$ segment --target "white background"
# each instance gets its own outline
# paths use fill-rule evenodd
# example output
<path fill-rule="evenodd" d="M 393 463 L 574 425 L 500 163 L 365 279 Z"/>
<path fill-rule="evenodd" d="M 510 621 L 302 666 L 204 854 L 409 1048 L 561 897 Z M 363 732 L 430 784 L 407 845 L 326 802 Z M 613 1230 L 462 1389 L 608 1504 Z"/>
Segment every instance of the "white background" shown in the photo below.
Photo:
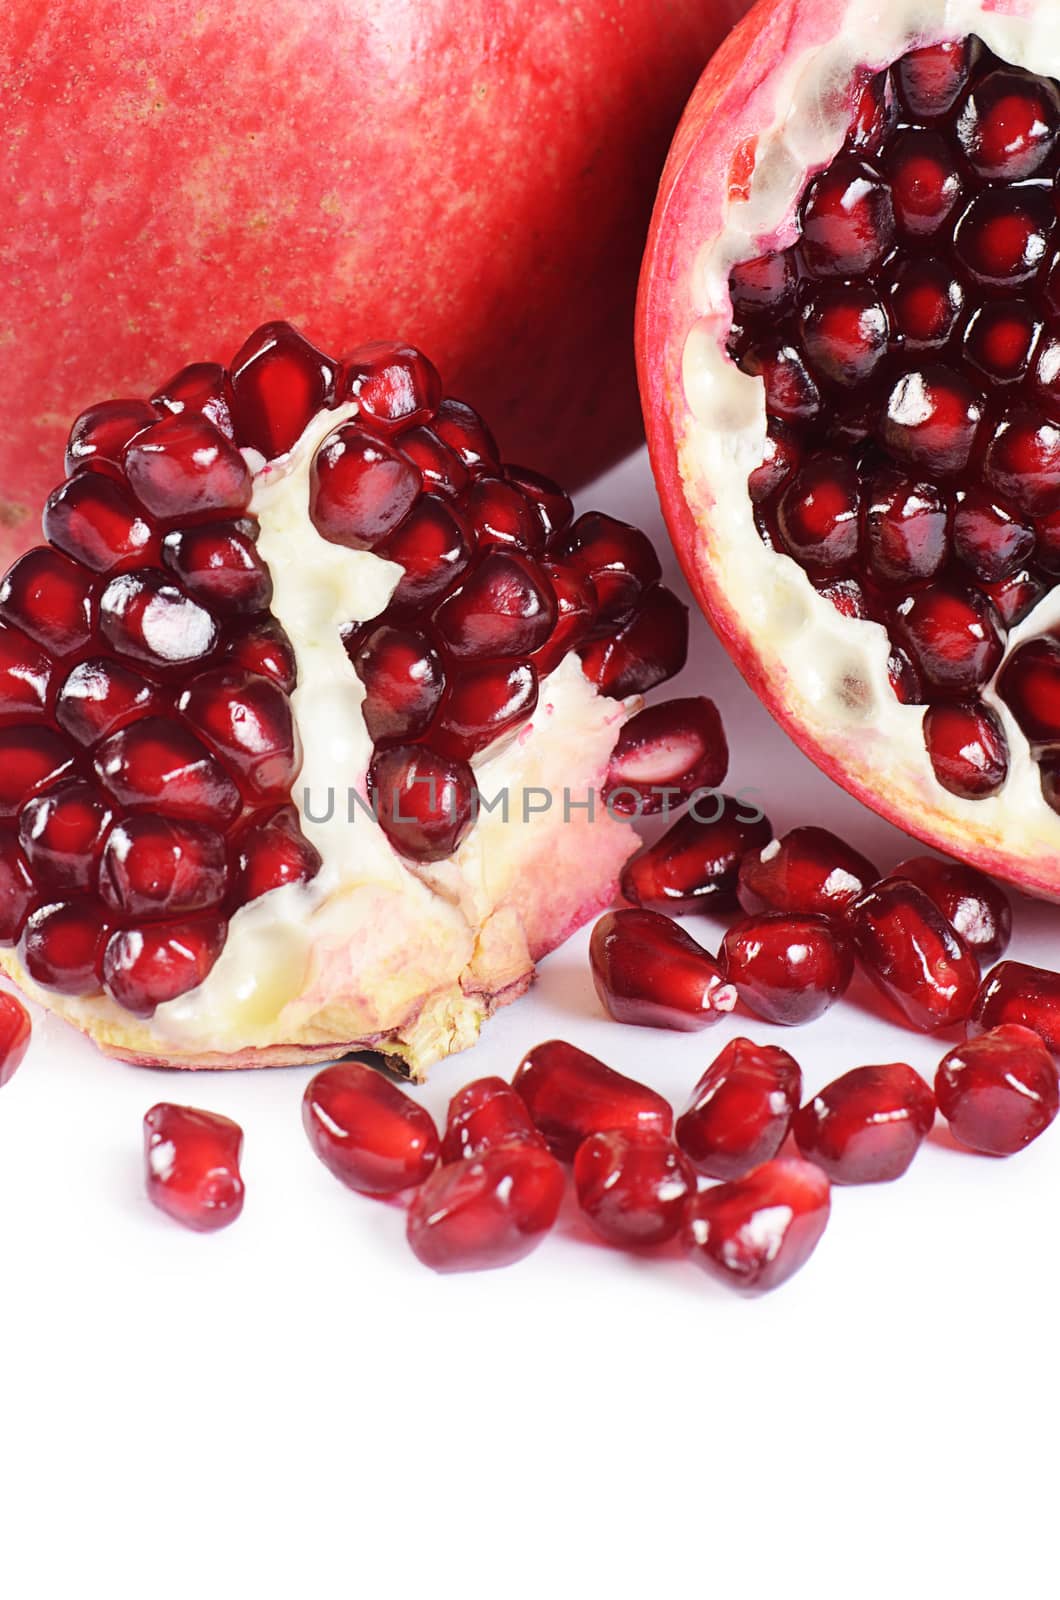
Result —
<path fill-rule="evenodd" d="M 126 1597 L 651 1595 L 876 1595 L 1055 1596 L 1056 1378 L 1060 1126 L 1007 1163 L 961 1154 L 938 1129 L 899 1184 L 835 1192 L 831 1225 L 809 1266 L 780 1291 L 755 1302 L 735 1298 L 677 1255 L 635 1260 L 594 1244 L 572 1211 L 533 1257 L 506 1272 L 439 1279 L 407 1253 L 401 1211 L 346 1192 L 313 1157 L 299 1123 L 307 1070 L 185 1077 L 111 1063 L 53 1019 L 38 1019 L 31 1055 L 0 1097 L 0 1594 L 19 1600 L 92 1593 Z M 496 1017 L 475 1050 L 438 1065 L 422 1098 L 441 1119 L 448 1096 L 474 1075 L 511 1072 L 531 1043 L 561 1034 L 681 1102 L 728 1036 L 777 1039 L 798 1056 L 811 1091 L 854 1064 L 906 1059 L 930 1078 L 946 1044 L 909 1032 L 859 979 L 845 1001 L 807 1030 L 775 1030 L 739 1013 L 698 1037 L 619 1027 L 600 1014 L 588 975 L 585 932 L 547 960 L 532 995 Z M 760 709 L 702 624 L 680 689 L 717 698 L 734 748 L 728 788 L 756 787 L 778 833 L 807 820 L 832 827 L 887 868 L 915 847 L 820 776 Z M 245 1127 L 246 1209 L 236 1226 L 213 1237 L 188 1234 L 153 1209 L 142 1194 L 140 1118 L 158 1098 L 224 1111 Z M 582 498 L 663 536 L 645 457 L 639 456 Z M 1057 911 L 1019 901 L 1014 954 L 1055 965 Z M 716 948 L 721 926 L 690 918 L 688 928 Z"/>

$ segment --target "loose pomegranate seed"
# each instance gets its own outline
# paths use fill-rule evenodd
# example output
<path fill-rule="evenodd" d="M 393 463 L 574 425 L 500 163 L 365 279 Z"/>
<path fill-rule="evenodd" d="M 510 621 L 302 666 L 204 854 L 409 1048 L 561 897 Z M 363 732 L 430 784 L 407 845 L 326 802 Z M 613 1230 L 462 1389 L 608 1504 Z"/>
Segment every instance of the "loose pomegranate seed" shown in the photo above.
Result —
<path fill-rule="evenodd" d="M 713 1178 L 728 1180 L 742 1177 L 778 1154 L 801 1100 L 802 1077 L 799 1065 L 789 1053 L 774 1045 L 757 1045 L 743 1036 L 730 1040 L 697 1083 L 688 1106 L 677 1120 L 675 1134 L 678 1145 L 700 1173 Z"/>
<path fill-rule="evenodd" d="M 441 603 L 434 616 L 436 628 L 450 654 L 463 658 L 528 655 L 546 641 L 557 619 L 555 599 L 545 576 L 530 558 L 514 550 L 492 550 L 483 555 L 457 590 Z"/>
<path fill-rule="evenodd" d="M 803 346 L 817 375 L 841 385 L 852 385 L 869 379 L 887 352 L 889 321 L 884 305 L 876 293 L 865 285 L 845 283 L 821 287 L 804 304 L 801 310 Z"/>
<path fill-rule="evenodd" d="M 15 727 L 0 729 L 0 818 L 11 818 L 34 796 L 57 784 L 61 779 L 72 775 L 74 752 L 67 742 L 48 728 Z"/>
<path fill-rule="evenodd" d="M 379 1072 L 357 1061 L 333 1065 L 316 1074 L 306 1088 L 302 1104 L 303 1125 L 313 1149 L 325 1165 L 345 1186 L 366 1194 L 391 1195 L 421 1184 L 436 1166 L 440 1147 L 438 1132 L 427 1110 Z"/>
<path fill-rule="evenodd" d="M 828 830 L 806 825 L 792 830 L 780 839 L 768 842 L 760 850 L 747 852 L 740 861 L 737 891 L 740 905 L 749 916 L 764 911 L 840 916 L 881 875 L 869 860 Z"/>
<path fill-rule="evenodd" d="M 454 1095 L 449 1105 L 446 1127 L 441 1147 L 441 1159 L 447 1163 L 477 1157 L 488 1149 L 518 1141 L 543 1145 L 543 1140 L 534 1126 L 524 1101 L 509 1084 L 499 1077 L 487 1077 L 472 1081 Z"/>
<path fill-rule="evenodd" d="M 968 1026 L 968 1037 L 977 1037 L 1005 1024 L 1016 1024 L 1034 1030 L 1054 1056 L 1060 1056 L 1060 973 L 1015 961 L 1001 961 L 986 975 L 975 997 Z"/>
<path fill-rule="evenodd" d="M 495 441 L 479 415 L 469 405 L 446 397 L 439 406 L 432 424 L 432 431 L 451 449 L 455 452 L 468 470 L 489 469 L 500 463 Z"/>
<path fill-rule="evenodd" d="M 989 378 L 1001 384 L 1019 381 L 1025 374 L 1041 327 L 1027 303 L 1015 300 L 986 303 L 976 311 L 970 320 L 964 337 L 965 353 L 968 360 Z"/>
<path fill-rule="evenodd" d="M 888 252 L 894 238 L 894 214 L 890 192 L 873 166 L 855 156 L 840 156 L 811 183 L 800 210 L 803 254 L 809 271 L 817 277 L 853 278 L 871 272 Z"/>
<path fill-rule="evenodd" d="M 1009 67 L 989 72 L 976 83 L 966 99 L 957 122 L 957 135 L 967 160 L 980 177 L 990 180 L 1019 181 L 1036 175 L 1054 151 L 1060 131 L 1060 96 L 1054 83 Z"/>
<path fill-rule="evenodd" d="M 439 752 L 467 759 L 524 723 L 537 707 L 538 681 L 533 665 L 528 662 L 492 661 L 467 663 L 454 678 L 445 695 L 431 737 L 432 746 Z"/>
<path fill-rule="evenodd" d="M 47 501 L 43 515 L 43 531 L 48 544 L 94 572 L 114 572 L 149 564 L 160 559 L 161 542 L 158 534 L 123 485 L 98 473 L 78 474 L 54 491 Z"/>
<path fill-rule="evenodd" d="M 915 128 L 902 131 L 888 151 L 887 169 L 898 228 L 910 238 L 918 239 L 934 235 L 951 217 L 962 196 L 962 184 L 956 163 L 944 138 L 936 132 Z"/>
<path fill-rule="evenodd" d="M 721 719 L 714 703 L 704 697 L 678 699 L 643 709 L 625 724 L 610 758 L 604 797 L 613 814 L 647 816 L 686 800 L 697 790 L 716 788 L 724 780 L 728 767 L 728 750 Z"/>
<path fill-rule="evenodd" d="M 250 615 L 268 608 L 272 601 L 273 587 L 270 573 L 254 547 L 256 524 L 245 518 L 239 523 L 225 522 L 170 533 L 163 542 L 163 560 L 193 598 L 204 606 L 224 615 Z"/>
<path fill-rule="evenodd" d="M 942 363 L 929 363 L 902 373 L 886 399 L 881 429 L 882 442 L 901 461 L 930 475 L 953 475 L 963 472 L 972 456 L 983 415 L 983 397 L 961 373 Z"/>
<path fill-rule="evenodd" d="M 139 399 L 113 399 L 88 408 L 78 416 L 71 429 L 65 453 L 65 471 L 70 476 L 80 467 L 101 462 L 118 465 L 124 448 L 134 436 L 157 421 L 158 417 L 151 404 Z"/>
<path fill-rule="evenodd" d="M 31 1039 L 31 1020 L 27 1011 L 18 999 L 9 994 L 0 992 L 0 1088 L 8 1083 L 25 1057 Z"/>
<path fill-rule="evenodd" d="M 896 81 L 903 101 L 914 118 L 933 118 L 945 115 L 954 105 L 966 84 L 979 49 L 977 41 L 966 39 L 926 46 L 907 52 L 895 66 Z"/>
<path fill-rule="evenodd" d="M 315 455 L 311 471 L 310 516 L 318 532 L 329 541 L 357 549 L 373 549 L 397 527 L 412 508 L 421 490 L 422 480 L 416 466 L 395 447 L 360 428 L 356 423 L 345 423 L 326 437 Z"/>
<path fill-rule="evenodd" d="M 575 1155 L 573 1173 L 578 1202 L 597 1234 L 607 1243 L 626 1249 L 655 1246 L 672 1239 L 681 1228 L 688 1199 L 696 1190 L 695 1174 L 691 1165 L 672 1143 L 658 1135 L 600 1131 L 583 1140 Z"/>
<path fill-rule="evenodd" d="M 398 746 L 377 751 L 368 773 L 369 794 L 384 833 L 401 854 L 418 861 L 437 861 L 453 853 L 473 823 L 477 789 L 471 767 L 458 757 L 444 757 L 424 748 Z"/>
<path fill-rule="evenodd" d="M 388 738 L 402 740 L 414 737 L 426 729 L 441 699 L 445 681 L 441 660 L 427 637 L 418 631 L 384 625 L 371 632 L 355 653 L 352 665 L 366 688 L 363 710 L 366 726 L 373 742 Z"/>
<path fill-rule="evenodd" d="M 857 952 L 869 976 L 916 1028 L 927 1031 L 950 1026 L 968 1017 L 976 994 L 978 971 L 974 957 L 925 892 L 910 881 L 888 878 L 866 892 L 850 909 L 850 921 Z"/>
<path fill-rule="evenodd" d="M 179 697 L 178 708 L 193 727 L 220 756 L 235 775 L 246 797 L 253 802 L 286 800 L 300 768 L 301 756 L 288 696 L 267 679 L 227 668 L 210 671 L 192 679 Z"/>
<path fill-rule="evenodd" d="M 147 717 L 119 730 L 101 743 L 95 752 L 94 766 L 100 781 L 119 805 L 140 809 L 157 810 L 163 803 L 167 815 L 223 827 L 233 820 L 240 807 L 240 795 L 235 783 L 192 733 L 174 721 L 159 717 Z"/>
<path fill-rule="evenodd" d="M 927 685 L 948 696 L 964 696 L 990 679 L 1004 655 L 1004 644 L 989 603 L 976 590 L 940 586 L 908 596 L 897 605 L 893 625 L 898 641 L 908 652 Z"/>
<path fill-rule="evenodd" d="M 673 1131 L 673 1111 L 667 1102 L 650 1088 L 614 1070 L 592 1056 L 563 1040 L 550 1040 L 527 1052 L 517 1070 L 511 1086 L 522 1098 L 536 1127 L 558 1159 L 571 1162 L 581 1141 L 596 1132 L 653 1133 L 668 1139 Z"/>
<path fill-rule="evenodd" d="M 224 835 L 203 825 L 155 815 L 131 816 L 117 823 L 108 835 L 99 872 L 99 896 L 114 910 L 134 917 L 161 916 L 211 909 L 221 904 L 227 891 L 227 867 Z"/>
<path fill-rule="evenodd" d="M 643 596 L 661 578 L 661 569 L 653 545 L 640 530 L 600 513 L 589 513 L 576 520 L 550 547 L 549 556 L 568 570 L 589 581 L 595 594 L 599 631 L 609 634 L 631 620 Z"/>
<path fill-rule="evenodd" d="M 153 671 L 180 670 L 207 660 L 216 649 L 220 634 L 214 617 L 160 571 L 149 568 L 141 572 L 119 575 L 108 584 L 100 599 L 100 624 L 103 637 L 116 652 Z"/>
<path fill-rule="evenodd" d="M 482 1270 L 513 1264 L 530 1253 L 554 1225 L 563 1196 L 564 1178 L 561 1166 L 549 1152 L 522 1140 L 488 1148 L 473 1158 L 439 1167 L 416 1192 L 408 1212 L 407 1233 L 412 1251 L 423 1264 L 439 1272 Z"/>
<path fill-rule="evenodd" d="M 748 853 L 764 846 L 774 837 L 770 821 L 741 800 L 726 796 L 713 796 L 703 801 L 694 800 L 690 810 L 653 844 L 643 846 L 624 866 L 620 883 L 623 896 L 635 906 L 678 915 L 733 905 L 741 860 Z"/>
<path fill-rule="evenodd" d="M 232 414 L 234 404 L 231 383 L 226 369 L 216 363 L 202 362 L 188 365 L 179 371 L 152 395 L 152 405 L 161 411 L 179 415 L 185 413 L 203 416 L 230 440 L 235 438 Z"/>
<path fill-rule="evenodd" d="M 857 554 L 859 522 L 859 496 L 857 471 L 854 464 L 837 455 L 819 455 L 808 460 L 785 490 L 778 505 L 777 524 L 783 548 L 802 565 L 822 573 L 834 573 L 849 565 Z"/>
<path fill-rule="evenodd" d="M 606 914 L 595 925 L 590 943 L 590 962 L 597 994 L 605 1010 L 619 1022 L 697 1032 L 734 1008 L 736 993 L 724 980 L 721 968 L 709 953 L 671 920 L 651 910 L 622 910 Z"/>
<path fill-rule="evenodd" d="M 344 398 L 356 401 L 360 412 L 384 431 L 429 422 L 441 399 L 442 391 L 441 378 L 431 362 L 415 348 L 397 343 L 375 342 L 360 347 L 344 359 Z"/>
<path fill-rule="evenodd" d="M 270 617 L 261 620 L 231 638 L 223 654 L 226 665 L 268 678 L 289 694 L 297 684 L 297 669 L 293 649 L 287 636 L 280 624 Z"/>
<path fill-rule="evenodd" d="M 18 945 L 19 957 L 27 972 L 36 982 L 65 994 L 90 995 L 100 993 L 103 948 L 109 933 L 99 907 L 89 900 L 56 901 L 39 907 L 30 914 L 24 926 Z"/>
<path fill-rule="evenodd" d="M 228 926 L 222 917 L 210 914 L 192 918 L 168 920 L 116 932 L 110 937 L 103 956 L 102 971 L 107 990 L 119 1005 L 134 1015 L 149 1018 L 158 1006 L 197 988 L 209 974 L 224 946 Z"/>
<path fill-rule="evenodd" d="M 979 701 L 950 705 L 937 705 L 928 709 L 924 721 L 924 740 L 936 779 L 948 791 L 968 799 L 980 799 L 998 793 L 1003 787 L 1008 775 L 1008 743 L 1000 721 L 994 712 Z"/>
<path fill-rule="evenodd" d="M 89 574 L 55 550 L 39 547 L 21 556 L 9 569 L 0 585 L 0 618 L 18 628 L 54 655 L 62 656 L 83 650 L 89 643 L 94 622 Z"/>
<path fill-rule="evenodd" d="M 427 610 L 452 589 L 469 564 L 473 548 L 467 531 L 455 512 L 434 495 L 424 495 L 414 509 L 396 529 L 375 548 L 377 554 L 402 566 L 405 573 L 394 592 L 391 605 L 397 613 Z"/>
<path fill-rule="evenodd" d="M 473 532 L 479 548 L 515 548 L 538 557 L 544 553 L 546 538 L 545 526 L 534 505 L 511 483 L 502 479 L 483 476 L 474 482 L 463 498 L 460 511 Z"/>
<path fill-rule="evenodd" d="M 9 946 L 17 942 L 29 912 L 37 900 L 37 892 L 26 861 L 15 834 L 10 828 L 0 828 L 0 945 Z"/>
<path fill-rule="evenodd" d="M 1021 729 L 1033 747 L 1047 746 L 1060 741 L 1060 642 L 1050 637 L 1042 637 L 1022 643 L 1008 658 L 998 680 L 998 693 L 1008 706 Z"/>
<path fill-rule="evenodd" d="M 946 345 L 958 326 L 966 299 L 964 287 L 947 262 L 938 258 L 914 258 L 900 263 L 892 282 L 888 299 L 892 328 L 912 353 L 939 349 Z"/>
<path fill-rule="evenodd" d="M 297 810 L 286 806 L 263 822 L 256 821 L 241 837 L 238 851 L 236 884 L 238 904 L 246 903 L 273 889 L 294 883 L 309 883 L 321 869 L 322 859 L 315 847 L 303 836 Z"/>
<path fill-rule="evenodd" d="M 19 816 L 19 836 L 26 861 L 35 881 L 49 894 L 91 893 L 95 889 L 99 858 L 114 815 L 106 797 L 96 785 L 81 779 L 73 779 L 29 801 Z"/>
<path fill-rule="evenodd" d="M 787 1026 L 805 1023 L 824 1013 L 845 991 L 853 974 L 854 954 L 849 940 L 839 925 L 821 916 L 772 911 L 744 919 L 724 935 L 720 959 L 726 976 L 742 1002 L 758 1017 Z"/>
<path fill-rule="evenodd" d="M 1021 567 L 1031 557 L 1035 544 L 1034 530 L 991 502 L 988 496 L 973 489 L 960 498 L 953 520 L 953 552 L 980 583 L 986 584 L 999 582 Z"/>
<path fill-rule="evenodd" d="M 144 1151 L 147 1191 L 152 1202 L 176 1221 L 196 1231 L 214 1231 L 235 1221 L 243 1209 L 244 1187 L 240 1171 L 243 1131 L 235 1122 L 219 1114 L 168 1103 L 158 1103 L 144 1117 Z"/>
<path fill-rule="evenodd" d="M 160 690 L 131 669 L 105 658 L 91 658 L 80 663 L 68 676 L 59 693 L 56 704 L 56 720 L 61 728 L 80 745 L 91 746 L 134 720 L 167 709 L 165 698 Z"/>
<path fill-rule="evenodd" d="M 888 587 L 905 587 L 929 582 L 941 569 L 949 558 L 948 515 L 946 505 L 937 489 L 891 468 L 882 468 L 869 480 L 864 522 L 863 550 L 869 576 L 878 584 Z"/>
<path fill-rule="evenodd" d="M 47 710 L 53 689 L 54 677 L 53 663 L 42 649 L 18 629 L 0 624 L 0 724 L 37 719 Z"/>
<path fill-rule="evenodd" d="M 661 584 L 649 590 L 632 619 L 618 635 L 609 640 L 596 640 L 581 652 L 583 672 L 602 694 L 617 699 L 642 694 L 675 676 L 686 664 L 688 643 L 688 607 Z"/>
<path fill-rule="evenodd" d="M 273 322 L 256 329 L 231 361 L 234 418 L 239 441 L 256 449 L 269 460 L 290 450 L 312 417 L 334 402 L 337 368 L 335 363 L 285 322 Z"/>
<path fill-rule="evenodd" d="M 211 520 L 216 517 L 237 516 L 247 508 L 251 493 L 251 477 L 247 465 L 233 443 L 203 417 L 188 415 L 169 415 L 133 439 L 123 454 L 124 471 L 134 494 L 150 515 L 169 522 L 177 520 Z"/>
<path fill-rule="evenodd" d="M 699 1193 L 689 1205 L 683 1238 L 689 1255 L 708 1273 L 743 1293 L 764 1293 L 781 1285 L 804 1265 L 814 1250 L 827 1224 L 830 1208 L 830 1191 L 827 1178 L 818 1166 L 790 1157 L 769 1161 L 741 1179 L 711 1187 Z"/>
<path fill-rule="evenodd" d="M 937 1103 L 958 1142 L 980 1153 L 997 1156 L 1011 1155 L 1026 1147 L 1052 1123 L 1060 1106 L 1060 1081 L 1054 1061 L 1041 1037 L 1029 1028 L 1012 1022 L 992 1029 L 950 1051 L 941 1061 L 934 1081 Z"/>
<path fill-rule="evenodd" d="M 934 1123 L 935 1105 L 931 1090 L 917 1072 L 903 1062 L 854 1068 L 833 1081 L 796 1113 L 791 1128 L 801 1154 L 821 1167 L 833 1183 L 849 1184 L 889 1182 L 903 1175 Z"/>

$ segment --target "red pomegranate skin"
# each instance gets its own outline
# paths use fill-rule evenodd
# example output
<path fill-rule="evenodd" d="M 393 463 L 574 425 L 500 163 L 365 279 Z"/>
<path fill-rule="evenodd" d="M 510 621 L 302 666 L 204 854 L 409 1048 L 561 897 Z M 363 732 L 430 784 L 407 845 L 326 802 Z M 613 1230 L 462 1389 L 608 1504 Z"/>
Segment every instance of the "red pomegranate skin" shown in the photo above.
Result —
<path fill-rule="evenodd" d="M 564 1 L 316 0 L 310 11 L 296 0 L 204 0 L 203 5 L 115 0 L 103 18 L 84 0 L 43 11 L 33 0 L 9 0 L 0 32 L 0 137 L 9 203 L 0 242 L 5 324 L 20 340 L 0 401 L 0 529 L 11 553 L 29 542 L 61 459 L 65 420 L 105 396 L 142 393 L 194 353 L 226 362 L 247 329 L 276 316 L 295 321 L 322 347 L 343 349 L 393 333 L 415 338 L 447 371 L 454 391 L 490 416 L 506 455 L 576 484 L 636 445 L 641 427 L 630 334 L 638 267 L 666 146 L 699 72 L 746 0 L 618 0 L 584 9 Z"/>

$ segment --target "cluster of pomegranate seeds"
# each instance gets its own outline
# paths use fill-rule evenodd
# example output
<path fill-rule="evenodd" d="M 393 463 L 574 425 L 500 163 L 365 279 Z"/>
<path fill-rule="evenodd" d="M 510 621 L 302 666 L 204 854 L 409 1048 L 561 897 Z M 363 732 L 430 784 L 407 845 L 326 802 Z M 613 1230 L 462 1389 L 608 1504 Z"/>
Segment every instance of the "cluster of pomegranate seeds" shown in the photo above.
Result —
<path fill-rule="evenodd" d="M 175 1220 L 194 1231 L 215 1231 L 234 1222 L 243 1210 L 244 1188 L 240 1168 L 243 1134 L 238 1124 L 219 1114 L 171 1103 L 158 1103 L 145 1114 L 143 1128 L 147 1192 L 153 1203 Z"/>
<path fill-rule="evenodd" d="M 27 1010 L 16 997 L 5 992 L 0 992 L 0 1088 L 9 1082 L 23 1060 L 29 1045 L 31 1034 L 31 1021 Z"/>
<path fill-rule="evenodd" d="M 649 910 L 633 909 L 608 913 L 595 924 L 590 943 L 590 964 L 598 996 L 604 1007 L 616 1021 L 697 1032 L 734 1008 L 737 991 L 726 981 L 717 960 L 669 918 Z"/>
<path fill-rule="evenodd" d="M 911 51 L 867 85 L 841 153 L 808 184 L 799 205 L 799 236 L 791 248 L 737 265 L 729 278 L 734 319 L 728 349 L 742 370 L 763 379 L 768 420 L 767 455 L 748 483 L 762 539 L 800 564 L 816 587 L 847 615 L 882 623 L 892 640 L 891 682 L 899 700 L 925 704 L 924 740 L 937 780 L 952 793 L 975 801 L 999 792 L 1011 761 L 1002 723 L 981 695 L 1001 665 L 1008 633 L 1060 579 L 1060 245 L 1054 189 L 1060 167 L 1060 87 L 1052 80 L 1003 64 L 975 38 Z M 999 677 L 998 691 L 1039 758 L 1045 800 L 1060 810 L 1060 647 L 1051 637 L 1020 642 Z"/>
<path fill-rule="evenodd" d="M 801 1154 L 822 1168 L 833 1183 L 852 1184 L 893 1181 L 904 1173 L 933 1125 L 936 1105 L 931 1091 L 920 1075 L 903 1062 L 854 1068 L 826 1086 L 793 1117 L 792 1131 Z"/>

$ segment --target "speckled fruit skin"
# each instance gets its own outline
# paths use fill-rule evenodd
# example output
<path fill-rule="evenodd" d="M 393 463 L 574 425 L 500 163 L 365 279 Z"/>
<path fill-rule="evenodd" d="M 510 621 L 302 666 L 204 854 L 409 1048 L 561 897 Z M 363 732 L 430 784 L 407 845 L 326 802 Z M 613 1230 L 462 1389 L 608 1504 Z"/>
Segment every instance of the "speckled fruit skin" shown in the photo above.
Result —
<path fill-rule="evenodd" d="M 103 16 L 85 0 L 44 11 L 32 0 L 8 0 L 0 37 L 0 137 L 8 202 L 0 248 L 4 339 L 19 342 L 0 401 L 0 530 L 7 557 L 28 542 L 60 466 L 66 424 L 85 406 L 105 396 L 137 392 L 195 352 L 226 361 L 249 327 L 282 315 L 326 349 L 397 333 L 413 337 L 447 371 L 454 391 L 488 414 L 505 452 L 574 485 L 633 447 L 641 434 L 630 335 L 637 269 L 665 148 L 700 69 L 747 0 L 454 0 L 202 0 L 113 1 Z"/>
<path fill-rule="evenodd" d="M 728 194 L 745 186 L 758 133 L 772 123 L 785 91 L 786 77 L 801 54 L 834 37 L 850 0 L 759 0 L 714 55 L 694 91 L 671 148 L 655 208 L 641 278 L 637 311 L 637 363 L 652 467 L 669 531 L 690 586 L 749 685 L 805 753 L 828 775 L 864 803 L 926 843 L 1043 897 L 1060 901 L 1060 858 L 1055 851 L 1026 850 L 994 834 L 989 840 L 934 809 L 932 798 L 899 772 L 865 761 L 836 730 L 809 727 L 795 706 L 790 684 L 769 674 L 756 639 L 719 582 L 711 504 L 689 505 L 689 480 L 681 476 L 688 410 L 680 376 L 686 336 L 699 317 L 694 263 L 701 249 L 720 232 Z M 963 30 L 945 26 L 942 6 L 933 2 L 923 10 L 923 43 L 958 36 Z M 1037 0 L 994 0 L 988 9 L 1019 16 L 1033 13 Z M 872 59 L 872 38 L 865 38 L 866 62 Z"/>

